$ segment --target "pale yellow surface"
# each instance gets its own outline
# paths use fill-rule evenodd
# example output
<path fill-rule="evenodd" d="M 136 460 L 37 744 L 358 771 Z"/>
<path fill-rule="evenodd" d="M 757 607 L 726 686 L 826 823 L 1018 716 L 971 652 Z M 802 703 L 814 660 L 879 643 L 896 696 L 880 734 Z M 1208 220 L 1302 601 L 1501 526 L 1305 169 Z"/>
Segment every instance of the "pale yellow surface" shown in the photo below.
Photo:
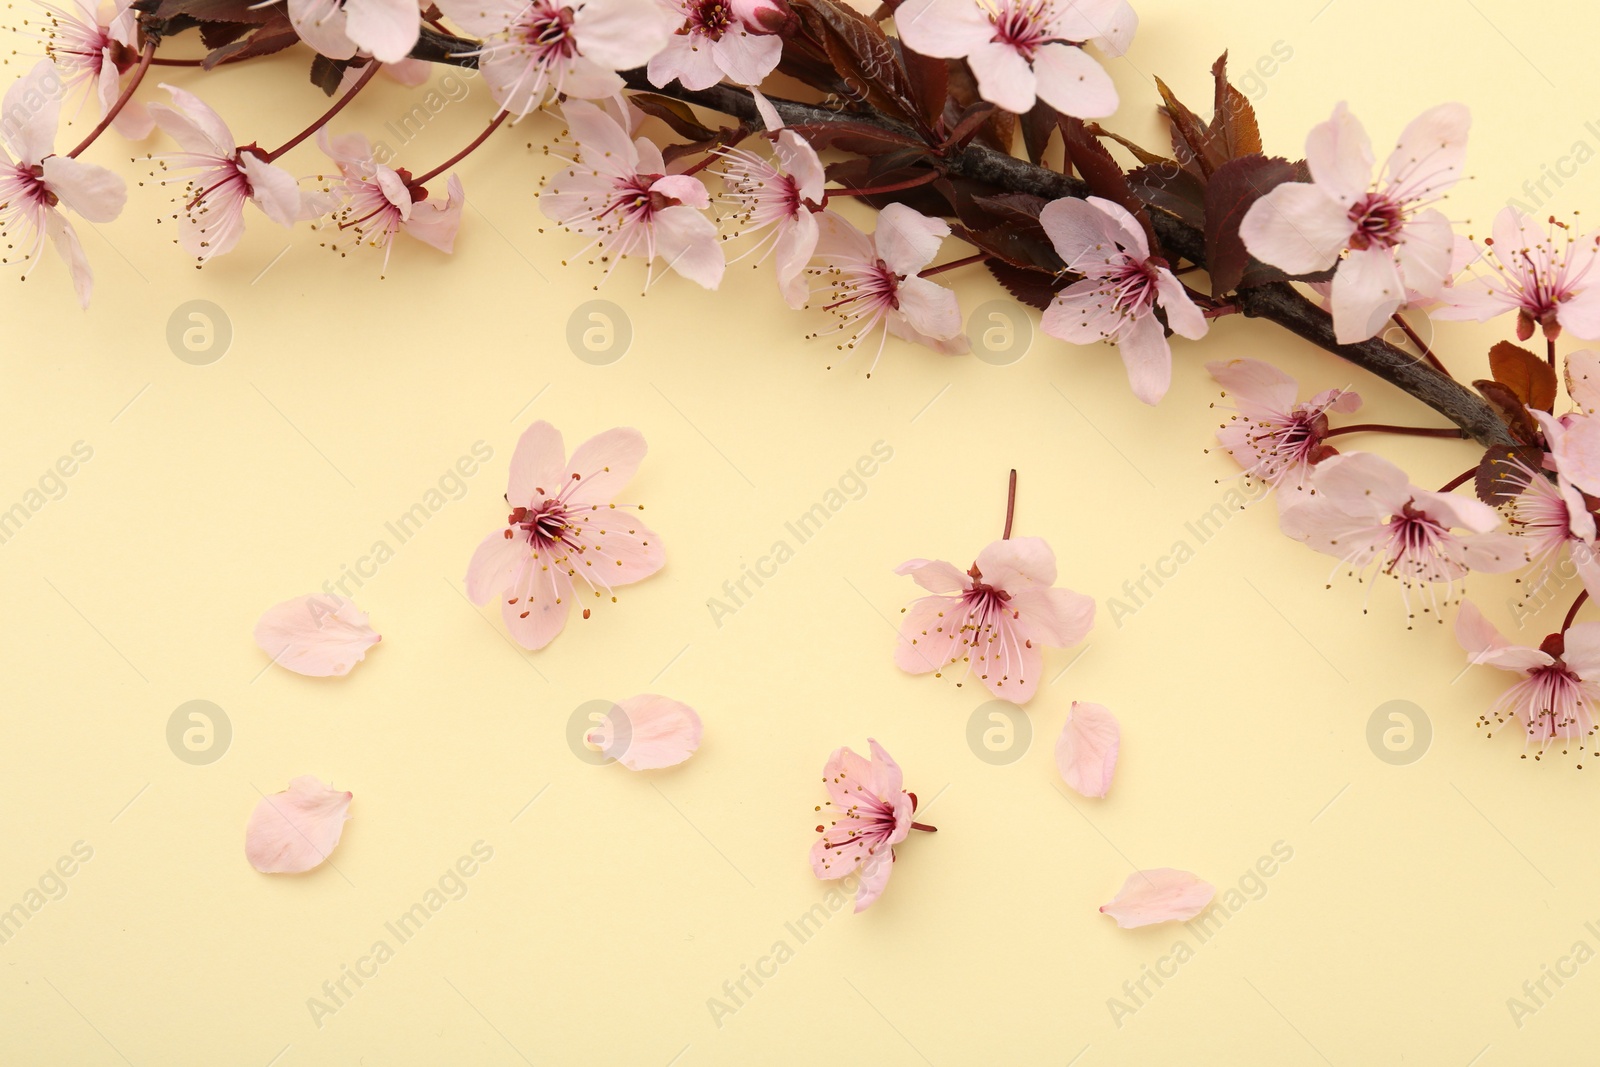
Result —
<path fill-rule="evenodd" d="M 1594 769 L 1518 760 L 1519 740 L 1473 727 L 1507 677 L 1465 663 L 1447 627 L 1405 629 L 1394 587 L 1324 586 L 1331 562 L 1281 538 L 1269 504 L 1232 517 L 1136 614 L 1113 621 L 1108 603 L 1224 496 L 1234 471 L 1206 446 L 1218 421 L 1206 358 L 1268 357 L 1317 388 L 1354 383 L 1376 419 L 1436 424 L 1433 414 L 1264 324 L 1225 319 L 1202 344 L 1180 343 L 1173 391 L 1157 411 L 1135 402 L 1112 352 L 1040 340 L 1009 368 L 891 344 L 871 381 L 806 334 L 826 317 L 786 311 L 767 271 L 736 266 L 716 294 L 669 276 L 642 299 L 638 265 L 625 265 L 598 294 L 625 307 L 635 339 L 620 363 L 594 367 L 568 350 L 565 324 L 599 277 L 533 203 L 555 122 L 533 117 L 461 165 L 470 204 L 454 258 L 402 241 L 385 281 L 370 250 L 343 259 L 253 213 L 239 250 L 198 273 L 170 243 L 168 192 L 135 186 L 122 219 L 85 236 L 99 292 L 82 314 L 56 261 L 4 286 L 3 508 L 81 440 L 94 454 L 0 551 L 4 603 L 1 908 L 21 901 L 78 841 L 93 854 L 0 950 L 0 1060 L 8 1064 L 488 1064 L 1005 1063 L 1522 1064 L 1590 1059 L 1600 964 L 1581 967 L 1534 1003 L 1522 984 L 1600 948 Z M 1382 151 L 1423 106 L 1458 98 L 1474 110 L 1470 171 L 1449 212 L 1477 229 L 1545 165 L 1566 170 L 1545 201 L 1561 212 L 1600 204 L 1600 169 L 1559 162 L 1600 148 L 1589 4 L 1143 1 L 1136 46 L 1111 68 L 1124 97 L 1117 128 L 1158 145 L 1152 74 L 1204 105 L 1211 60 L 1229 47 L 1238 74 L 1277 47 L 1293 55 L 1252 89 L 1271 149 L 1298 155 L 1306 129 L 1347 98 Z M 630 492 L 667 545 L 667 567 L 533 655 L 509 646 L 497 612 L 467 603 L 461 581 L 472 547 L 498 521 L 513 442 L 535 417 L 555 422 L 570 446 L 614 424 L 638 426 L 651 450 Z M 1007 766 L 977 759 L 965 731 L 986 693 L 895 669 L 891 623 L 915 590 L 891 568 L 913 555 L 966 562 L 1000 530 L 1006 469 L 1020 469 L 1017 532 L 1050 539 L 1067 583 L 1102 608 L 1086 652 L 1049 652 L 1027 752 Z M 830 913 L 804 942 L 788 926 L 827 897 L 806 864 L 828 751 L 871 735 L 896 756 L 939 832 L 906 843 L 885 897 L 866 914 Z M 250 634 L 261 610 L 362 565 L 372 577 L 349 587 L 385 638 L 347 679 L 306 679 L 267 665 Z M 687 765 L 652 775 L 580 762 L 565 737 L 575 707 L 650 690 L 685 700 L 705 718 L 705 745 Z M 243 825 L 258 798 L 305 773 L 354 791 L 353 815 L 331 864 L 303 878 L 259 876 L 242 858 Z M 1096 912 L 1135 867 L 1181 866 L 1253 895 L 1205 941 L 1183 926 L 1122 931 Z M 179 70 L 248 139 L 274 145 L 324 106 L 296 55 L 207 76 Z M 1105 703 L 1122 719 L 1125 749 L 1110 798 L 1088 802 L 1060 789 L 1052 748 L 1073 699 Z M 707 606 L 881 440 L 894 455 L 739 611 L 716 622 Z M 194 298 L 219 304 L 233 326 L 232 348 L 210 367 L 181 363 L 165 339 L 173 309 Z M 1411 766 L 1385 764 L 1367 746 L 1368 717 L 1388 700 L 1414 701 L 1432 721 L 1432 748 Z M 234 733 L 223 759 L 191 767 L 168 750 L 173 709 L 198 698 L 223 707 Z M 492 114 L 480 81 L 399 157 L 418 171 L 445 157 Z M 405 944 L 385 930 L 481 840 L 494 856 Z M 403 544 L 387 529 L 481 440 L 493 456 Z M 1379 442 L 1422 483 L 1439 484 L 1474 459 L 1468 445 Z M 380 133 L 424 94 L 379 80 L 336 125 Z M 1441 350 L 1469 378 L 1504 324 L 1438 328 Z M 394 954 L 319 1021 L 308 1003 L 384 940 Z M 1514 632 L 1509 578 L 1471 582 L 1489 615 Z M 968 311 L 1004 293 L 971 267 L 952 276 Z M 1575 586 L 1517 634 L 1535 642 L 1557 622 Z M 1257 883 L 1250 872 L 1278 844 L 1293 857 Z M 89 156 L 143 178 L 110 140 Z M 323 166 L 309 145 L 288 160 L 302 174 Z M 379 569 L 361 561 L 381 540 L 395 552 Z"/>

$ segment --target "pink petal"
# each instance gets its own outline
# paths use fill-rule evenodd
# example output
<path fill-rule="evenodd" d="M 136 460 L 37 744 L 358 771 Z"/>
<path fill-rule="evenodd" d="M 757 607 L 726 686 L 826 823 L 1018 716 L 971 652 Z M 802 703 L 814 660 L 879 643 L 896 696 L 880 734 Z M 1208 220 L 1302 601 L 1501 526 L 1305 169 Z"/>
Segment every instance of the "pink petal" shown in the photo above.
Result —
<path fill-rule="evenodd" d="M 187 152 L 224 158 L 231 157 L 236 149 L 235 141 L 226 124 L 217 113 L 191 92 L 162 82 L 161 87 L 170 93 L 177 110 L 158 104 L 150 105 L 150 111 L 158 126 L 178 143 Z"/>
<path fill-rule="evenodd" d="M 446 253 L 453 253 L 453 244 L 459 228 L 464 201 L 464 191 L 458 177 L 452 173 L 447 180 L 447 197 L 442 204 L 435 196 L 412 206 L 410 218 L 403 225 L 409 235 Z"/>
<path fill-rule="evenodd" d="M 968 577 L 951 563 L 939 560 L 932 561 L 919 558 L 906 561 L 894 570 L 897 575 L 910 575 L 918 585 L 932 592 L 942 594 L 955 594 L 964 591 L 969 583 Z"/>
<path fill-rule="evenodd" d="M 596 435 L 579 446 L 566 466 L 564 478 L 571 481 L 576 474 L 578 485 L 567 497 L 574 503 L 608 505 L 632 479 L 647 451 L 645 439 L 639 431 L 630 427 L 617 427 Z"/>
<path fill-rule="evenodd" d="M 605 3 L 590 2 L 573 5 L 572 34 L 583 57 L 612 71 L 625 70 L 644 65 L 664 48 L 677 25 L 675 16 L 655 0 L 605 0 Z"/>
<path fill-rule="evenodd" d="M 1600 355 L 1593 350 L 1585 349 L 1569 353 L 1566 359 L 1564 374 L 1567 391 L 1574 405 L 1585 414 L 1591 414 L 1600 409 Z M 1600 295 L 1600 287 L 1595 292 Z"/>
<path fill-rule="evenodd" d="M 880 212 L 874 238 L 878 254 L 887 266 L 908 279 L 928 265 L 937 254 L 944 238 L 951 232 L 945 220 L 928 217 L 902 204 L 895 203 L 887 206 Z"/>
<path fill-rule="evenodd" d="M 1525 672 L 1535 667 L 1552 664 L 1553 658 L 1537 648 L 1513 645 L 1483 615 L 1471 600 L 1462 599 L 1455 622 L 1455 635 L 1459 643 L 1467 653 L 1470 664 L 1483 664 L 1509 671 Z"/>
<path fill-rule="evenodd" d="M 350 39 L 381 62 L 392 63 L 404 60 L 417 42 L 420 26 L 420 15 L 417 0 L 345 0 L 344 9 L 347 16 L 346 32 Z"/>
<path fill-rule="evenodd" d="M 993 26 L 985 15 L 983 7 L 972 0 L 907 0 L 895 10 L 895 28 L 905 45 L 924 56 L 961 59 L 991 40 L 994 35 Z"/>
<path fill-rule="evenodd" d="M 1136 398 L 1149 405 L 1156 405 L 1164 396 L 1171 382 L 1171 349 L 1161 325 L 1153 314 L 1148 314 L 1138 320 L 1118 338 L 1117 347 L 1125 366 L 1131 389 Z"/>
<path fill-rule="evenodd" d="M 566 562 L 552 559 L 549 552 L 535 551 L 521 568 L 514 585 L 503 592 L 509 594 L 502 604 L 502 617 L 513 637 L 523 648 L 537 650 L 549 644 L 564 628 L 575 593 Z"/>
<path fill-rule="evenodd" d="M 686 203 L 658 210 L 654 216 L 655 254 L 681 276 L 707 289 L 717 289 L 726 269 L 726 258 L 716 223 L 700 211 Z M 702 186 L 701 195 L 706 195 Z"/>
<path fill-rule="evenodd" d="M 539 420 L 532 424 L 519 439 L 511 460 L 507 495 L 512 506 L 527 506 L 537 498 L 557 496 L 565 479 L 565 453 L 563 440 L 559 431 L 547 421 Z"/>
<path fill-rule="evenodd" d="M 698 749 L 702 735 L 702 722 L 692 708 L 671 699 L 651 694 L 644 694 L 621 701 L 584 739 L 627 768 L 635 771 L 668 767 L 684 762 Z"/>
<path fill-rule="evenodd" d="M 41 165 L 44 181 L 65 205 L 91 223 L 104 223 L 112 221 L 120 214 L 127 197 L 125 184 L 119 176 L 102 167 L 58 154 L 46 158 Z"/>
<path fill-rule="evenodd" d="M 9 86 L 0 105 L 0 135 L 21 163 L 30 165 L 37 164 L 53 153 L 60 109 L 65 94 L 60 75 L 52 61 L 42 58 L 24 75 Z"/>
<path fill-rule="evenodd" d="M 1428 110 L 1407 125 L 1386 165 L 1386 176 L 1397 187 L 1395 192 L 1408 198 L 1434 200 L 1459 180 L 1464 162 L 1471 117 L 1468 108 L 1458 103 L 1446 103 Z"/>
<path fill-rule="evenodd" d="M 1294 407 L 1298 391 L 1297 380 L 1272 365 L 1254 359 L 1234 359 L 1226 362 L 1214 361 L 1206 363 L 1206 369 L 1236 403 L 1252 408 L 1255 412 L 1285 415 Z"/>
<path fill-rule="evenodd" d="M 1098 910 L 1115 919 L 1120 928 L 1134 928 L 1167 921 L 1187 921 L 1202 912 L 1213 898 L 1215 891 L 1213 886 L 1189 872 L 1168 868 L 1139 871 L 1130 875 L 1115 898 Z"/>
<path fill-rule="evenodd" d="M 884 846 L 869 856 L 859 867 L 859 880 L 853 912 L 859 914 L 876 901 L 881 895 L 886 887 L 894 866 L 895 856 L 892 847 Z"/>
<path fill-rule="evenodd" d="M 1069 716 L 1057 743 L 1055 751 L 1056 764 L 1067 785 L 1085 797 L 1104 797 L 1110 789 L 1120 747 L 1120 728 L 1116 719 L 1108 709 L 1098 704 L 1073 702 Z"/>
<path fill-rule="evenodd" d="M 975 562 L 983 581 L 1012 593 L 1019 592 L 1031 582 L 1050 587 L 1055 582 L 1057 575 L 1056 558 L 1047 541 L 1039 537 L 1015 537 L 991 542 L 979 552 Z"/>
<path fill-rule="evenodd" d="M 1375 246 L 1362 251 L 1351 251 L 1339 266 L 1333 280 L 1331 302 L 1337 341 L 1341 344 L 1356 343 L 1372 337 L 1383 328 L 1405 300 L 1406 294 L 1393 253 L 1389 250 Z"/>
<path fill-rule="evenodd" d="M 997 41 L 989 41 L 974 46 L 967 55 L 967 61 L 978 83 L 979 92 L 982 98 L 1005 110 L 1020 114 L 1026 113 L 1036 102 L 1037 79 L 1032 67 L 1025 56 L 1013 45 Z"/>
<path fill-rule="evenodd" d="M 1056 42 L 1046 44 L 1035 52 L 1032 63 L 1037 97 L 1064 114 L 1084 118 L 1102 118 L 1114 114 L 1118 105 L 1118 96 L 1112 79 L 1096 60 L 1079 47 Z"/>
<path fill-rule="evenodd" d="M 1021 617 L 1021 621 L 1036 641 L 1054 647 L 1069 647 L 1080 642 L 1092 628 L 1095 614 L 1095 601 L 1090 597 L 1067 589 L 1036 586 L 1013 593 L 1009 604 Z"/>
<path fill-rule="evenodd" d="M 1248 251 L 1258 259 L 1292 274 L 1301 274 L 1322 270 L 1334 265 L 1353 232 L 1346 207 L 1327 193 L 1320 185 L 1290 182 L 1275 187 L 1251 206 L 1240 225 L 1240 235 Z"/>
<path fill-rule="evenodd" d="M 363 659 L 367 649 L 382 639 L 368 624 L 368 617 L 350 601 L 340 596 L 313 594 L 280 603 L 267 610 L 257 623 L 254 635 L 257 643 L 276 663 L 299 674 L 315 677 L 342 676 Z"/>
<path fill-rule="evenodd" d="M 1306 141 L 1306 160 L 1313 179 L 1323 193 L 1344 205 L 1349 204 L 1368 191 L 1375 159 L 1369 139 L 1361 123 L 1350 113 L 1346 104 L 1342 101 L 1335 108 L 1329 120 L 1314 127 Z"/>
<path fill-rule="evenodd" d="M 93 274 L 75 230 L 60 211 L 50 210 L 45 213 L 44 226 L 53 245 L 67 267 L 74 283 L 75 293 L 82 309 L 89 306 L 93 288 Z"/>
<path fill-rule="evenodd" d="M 314 868 L 325 861 L 339 842 L 353 793 L 335 791 L 312 775 L 292 778 L 289 790 L 262 799 L 254 809 L 247 825 L 245 850 L 247 858 L 255 869 L 264 873 L 300 873 Z"/>
<path fill-rule="evenodd" d="M 937 671 L 950 662 L 954 643 L 959 639 L 962 622 L 965 616 L 958 597 L 938 595 L 920 598 L 905 609 L 895 652 L 895 663 L 902 670 L 913 675 Z"/>
<path fill-rule="evenodd" d="M 521 567 L 530 559 L 531 551 L 527 538 L 517 536 L 520 530 L 513 528 L 500 528 L 487 535 L 475 551 L 470 563 L 466 577 L 466 590 L 468 598 L 475 604 L 484 604 L 512 587 L 521 572 Z"/>

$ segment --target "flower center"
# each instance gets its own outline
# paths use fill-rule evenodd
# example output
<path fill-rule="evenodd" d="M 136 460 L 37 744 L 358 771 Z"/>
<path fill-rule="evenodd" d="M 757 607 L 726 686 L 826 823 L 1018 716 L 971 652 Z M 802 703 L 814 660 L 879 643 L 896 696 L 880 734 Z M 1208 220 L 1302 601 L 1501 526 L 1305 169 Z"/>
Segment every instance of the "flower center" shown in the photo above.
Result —
<path fill-rule="evenodd" d="M 508 518 L 508 523 L 522 529 L 528 542 L 537 548 L 547 548 L 570 542 L 569 533 L 577 527 L 569 521 L 568 507 L 558 499 L 546 499 L 533 508 L 516 507 Z"/>
<path fill-rule="evenodd" d="M 536 52 L 540 61 L 569 58 L 577 54 L 577 46 L 571 32 L 572 12 L 570 8 L 542 2 L 532 6 L 522 26 L 524 42 Z"/>
<path fill-rule="evenodd" d="M 685 30 L 696 30 L 702 35 L 712 40 L 719 40 L 729 27 L 733 20 L 732 12 L 724 0 L 703 0 L 691 8 L 685 25 Z"/>
<path fill-rule="evenodd" d="M 1386 195 L 1374 192 L 1357 201 L 1349 210 L 1348 217 L 1355 228 L 1349 243 L 1352 249 L 1362 251 L 1374 246 L 1388 248 L 1396 244 L 1404 221 L 1401 205 Z"/>

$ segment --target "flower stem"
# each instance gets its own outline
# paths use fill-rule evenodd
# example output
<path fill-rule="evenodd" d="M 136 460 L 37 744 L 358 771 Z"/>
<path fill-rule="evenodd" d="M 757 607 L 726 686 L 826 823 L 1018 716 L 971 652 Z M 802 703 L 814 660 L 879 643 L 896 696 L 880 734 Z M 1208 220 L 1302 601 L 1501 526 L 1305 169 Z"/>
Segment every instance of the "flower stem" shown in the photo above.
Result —
<path fill-rule="evenodd" d="M 1009 539 L 1012 531 L 1017 483 L 1017 471 L 1013 468 L 1009 474 L 1008 494 L 1004 529 L 1002 539 Z"/>
<path fill-rule="evenodd" d="M 1386 424 L 1365 423 L 1347 425 L 1330 429 L 1322 436 L 1329 437 L 1344 434 L 1366 432 L 1382 432 L 1402 435 L 1462 439 L 1471 436 L 1464 430 L 1456 427 L 1440 428 L 1411 427 Z"/>
<path fill-rule="evenodd" d="M 1391 317 L 1416 347 L 1429 364 L 1447 377 L 1453 377 L 1438 358 L 1433 353 L 1430 348 L 1399 313 L 1395 312 Z"/>
<path fill-rule="evenodd" d="M 110 126 L 132 97 L 152 62 L 157 44 L 155 37 L 146 41 L 138 63 L 129 82 L 99 122 L 80 143 L 67 154 L 67 158 L 75 158 L 86 149 Z"/>
<path fill-rule="evenodd" d="M 911 829 L 929 832 L 936 832 L 938 827 L 918 822 L 911 822 Z"/>
<path fill-rule="evenodd" d="M 509 112 L 502 109 L 476 138 L 461 150 L 444 162 L 421 176 L 412 180 L 413 185 L 421 185 L 453 166 L 483 144 L 487 139 L 503 122 L 508 116 Z"/>
<path fill-rule="evenodd" d="M 204 59 L 187 59 L 165 58 L 157 57 L 152 60 L 152 65 L 158 66 L 181 67 L 199 67 L 204 65 Z"/>
<path fill-rule="evenodd" d="M 1588 597 L 1588 589 L 1583 589 L 1578 595 L 1569 609 L 1563 621 L 1561 632 L 1564 634 L 1572 625 L 1580 606 L 1585 602 Z"/>
<path fill-rule="evenodd" d="M 381 64 L 375 60 L 370 60 L 358 80 L 322 116 L 277 149 L 260 156 L 264 162 L 273 162 L 320 129 L 343 109 L 365 86 L 377 72 Z"/>
<path fill-rule="evenodd" d="M 1547 360 L 1552 370 L 1555 370 L 1557 366 L 1556 347 L 1556 341 L 1552 338 L 1547 338 Z"/>
<path fill-rule="evenodd" d="M 1470 468 L 1461 474 L 1453 478 L 1439 489 L 1438 492 L 1443 493 L 1450 492 L 1464 484 L 1476 476 L 1479 467 L 1475 466 Z"/>
<path fill-rule="evenodd" d="M 835 195 L 844 196 L 864 196 L 884 194 L 913 188 L 930 183 L 943 176 L 940 171 L 930 170 L 924 175 L 901 182 L 882 186 L 857 188 L 838 188 L 825 190 L 824 201 Z"/>
<path fill-rule="evenodd" d="M 987 253 L 981 252 L 925 269 L 919 272 L 918 277 L 926 278 L 947 271 L 978 262 L 986 261 L 989 257 Z"/>

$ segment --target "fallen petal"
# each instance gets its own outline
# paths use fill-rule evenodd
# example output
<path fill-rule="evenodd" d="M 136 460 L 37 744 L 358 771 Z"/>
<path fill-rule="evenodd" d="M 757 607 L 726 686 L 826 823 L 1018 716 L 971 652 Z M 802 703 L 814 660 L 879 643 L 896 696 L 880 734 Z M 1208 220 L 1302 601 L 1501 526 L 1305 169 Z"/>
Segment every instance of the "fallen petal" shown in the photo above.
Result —
<path fill-rule="evenodd" d="M 281 603 L 267 610 L 258 621 L 254 634 L 257 644 L 278 664 L 303 675 L 318 677 L 344 675 L 365 656 L 366 650 L 382 639 L 368 624 L 368 616 L 344 597 L 313 594 Z"/>
<path fill-rule="evenodd" d="M 1099 704 L 1074 702 L 1070 714 L 1056 745 L 1055 755 L 1058 768 L 1067 785 L 1085 797 L 1104 797 L 1110 788 L 1120 748 L 1120 728 L 1117 720 L 1109 710 Z"/>
<path fill-rule="evenodd" d="M 320 865 L 338 844 L 353 793 L 336 791 L 312 775 L 293 778 L 287 791 L 262 798 L 252 813 L 246 831 L 245 855 L 255 869 L 264 873 L 300 873 Z"/>
<path fill-rule="evenodd" d="M 1169 921 L 1187 921 L 1200 913 L 1211 901 L 1215 892 L 1214 887 L 1190 872 L 1168 868 L 1156 868 L 1131 874 L 1115 898 L 1098 910 L 1115 919 L 1120 928 L 1134 928 Z"/>
<path fill-rule="evenodd" d="M 619 702 L 603 720 L 586 734 L 585 740 L 606 755 L 631 770 L 656 769 L 676 765 L 688 759 L 698 748 L 702 735 L 702 723 L 695 710 L 681 703 L 655 694 L 643 694 Z"/>

